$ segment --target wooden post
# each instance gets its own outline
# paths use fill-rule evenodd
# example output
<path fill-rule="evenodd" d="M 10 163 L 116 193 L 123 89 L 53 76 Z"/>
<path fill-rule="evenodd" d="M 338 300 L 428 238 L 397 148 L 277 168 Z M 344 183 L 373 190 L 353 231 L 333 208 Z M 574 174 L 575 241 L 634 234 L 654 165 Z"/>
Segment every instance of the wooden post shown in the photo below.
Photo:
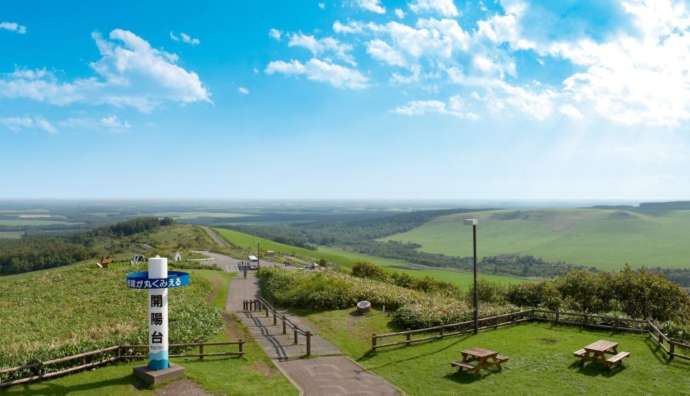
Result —
<path fill-rule="evenodd" d="M 265 311 L 265 317 L 269 318 L 267 317 L 269 317 L 269 312 L 268 307 L 264 307 Z"/>
<path fill-rule="evenodd" d="M 277 313 L 274 309 L 273 311 L 273 324 L 274 326 L 277 325 Z"/>
<path fill-rule="evenodd" d="M 306 356 L 310 356 L 311 354 L 311 332 L 309 331 L 307 331 L 305 335 L 306 335 Z"/>
<path fill-rule="evenodd" d="M 675 352 L 675 343 L 672 341 L 670 341 L 669 344 L 669 360 L 671 360 L 674 358 Z"/>
<path fill-rule="evenodd" d="M 439 331 L 439 338 L 443 338 L 444 336 L 444 329 L 442 326 Z"/>
<path fill-rule="evenodd" d="M 375 333 L 374 334 L 373 332 L 371 341 L 372 345 L 372 351 L 376 351 L 377 343 L 377 337 Z"/>
<path fill-rule="evenodd" d="M 244 340 L 239 340 L 239 351 L 242 355 L 244 352 L 243 347 L 244 343 Z"/>
<path fill-rule="evenodd" d="M 560 310 L 557 308 L 555 312 L 555 320 L 557 324 L 559 323 L 560 315 Z"/>
<path fill-rule="evenodd" d="M 204 345 L 202 342 L 199 346 L 200 361 L 201 360 L 203 360 L 204 350 Z"/>
<path fill-rule="evenodd" d="M 294 328 L 293 331 L 294 344 L 298 344 L 298 334 L 296 328 Z"/>
<path fill-rule="evenodd" d="M 282 334 L 285 335 L 286 335 L 286 319 L 285 315 L 282 315 Z"/>
<path fill-rule="evenodd" d="M 411 335 L 410 333 L 406 333 L 406 346 L 409 346 L 410 344 L 411 339 Z M 407 330 L 408 331 L 410 331 L 409 327 Z"/>

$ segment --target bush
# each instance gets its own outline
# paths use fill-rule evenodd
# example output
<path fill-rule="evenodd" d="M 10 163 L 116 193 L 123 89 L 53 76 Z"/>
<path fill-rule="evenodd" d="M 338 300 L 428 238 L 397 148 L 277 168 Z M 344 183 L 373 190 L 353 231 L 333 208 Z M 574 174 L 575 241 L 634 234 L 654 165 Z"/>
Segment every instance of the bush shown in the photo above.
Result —
<path fill-rule="evenodd" d="M 379 266 L 369 262 L 365 262 L 357 262 L 352 266 L 351 274 L 356 277 L 373 279 L 376 280 L 385 281 L 387 278 L 385 271 Z"/>
<path fill-rule="evenodd" d="M 497 283 L 479 279 L 477 283 L 478 297 L 479 302 L 492 303 L 499 303 L 505 301 L 506 289 Z M 471 287 L 467 293 L 466 300 L 471 303 L 473 300 L 473 295 L 474 287 Z"/>
<path fill-rule="evenodd" d="M 407 304 L 401 307 L 393 313 L 393 323 L 400 328 L 407 329 L 407 328 L 414 329 L 461 322 L 472 320 L 473 312 L 471 304 L 462 301 L 451 299 L 435 299 L 427 298 L 413 303 Z M 479 303 L 479 316 L 482 317 L 498 315 L 515 311 L 517 308 L 509 305 L 493 304 L 483 304 Z"/>

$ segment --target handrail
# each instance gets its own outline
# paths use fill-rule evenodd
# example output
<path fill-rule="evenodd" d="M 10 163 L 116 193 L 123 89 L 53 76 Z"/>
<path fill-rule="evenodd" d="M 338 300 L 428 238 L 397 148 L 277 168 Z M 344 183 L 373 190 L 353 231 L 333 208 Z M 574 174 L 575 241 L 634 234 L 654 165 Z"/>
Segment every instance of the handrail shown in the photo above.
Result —
<path fill-rule="evenodd" d="M 273 325 L 277 325 L 278 317 L 280 316 L 282 324 L 282 334 L 287 336 L 287 327 L 290 327 L 293 331 L 294 345 L 298 344 L 299 340 L 298 335 L 303 335 L 306 339 L 306 352 L 305 356 L 311 356 L 311 340 L 312 334 L 310 330 L 304 330 L 291 320 L 284 313 L 280 312 L 272 305 L 262 297 L 258 297 L 252 300 L 243 300 L 243 309 L 245 312 L 265 310 L 266 317 L 269 317 L 269 311 L 273 316 Z"/>

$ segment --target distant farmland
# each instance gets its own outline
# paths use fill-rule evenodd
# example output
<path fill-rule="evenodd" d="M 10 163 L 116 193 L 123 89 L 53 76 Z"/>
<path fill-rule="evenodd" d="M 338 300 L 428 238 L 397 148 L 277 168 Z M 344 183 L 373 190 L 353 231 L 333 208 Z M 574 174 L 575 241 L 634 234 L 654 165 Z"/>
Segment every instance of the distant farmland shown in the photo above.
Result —
<path fill-rule="evenodd" d="M 390 236 L 384 239 L 420 243 L 422 251 L 458 256 L 471 256 L 471 230 L 462 224 L 463 218 L 474 216 L 479 218 L 479 253 L 480 257 L 507 254 L 533 255 L 549 260 L 588 265 L 607 270 L 621 269 L 626 262 L 635 267 L 690 268 L 690 210 L 680 210 L 652 213 L 621 209 L 549 209 L 545 210 L 503 210 L 441 216 L 407 232 Z"/>

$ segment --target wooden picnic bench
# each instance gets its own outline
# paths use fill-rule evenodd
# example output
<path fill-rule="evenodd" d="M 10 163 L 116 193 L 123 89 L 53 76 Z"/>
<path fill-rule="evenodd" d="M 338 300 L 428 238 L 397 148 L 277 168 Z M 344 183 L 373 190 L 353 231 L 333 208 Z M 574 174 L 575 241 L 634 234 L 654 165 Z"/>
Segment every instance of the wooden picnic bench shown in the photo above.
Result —
<path fill-rule="evenodd" d="M 474 347 L 461 351 L 462 359 L 459 361 L 452 361 L 450 366 L 456 367 L 461 371 L 477 374 L 484 368 L 491 366 L 497 367 L 501 369 L 501 365 L 509 360 L 509 357 L 502 355 L 497 352 L 482 348 Z"/>
<path fill-rule="evenodd" d="M 629 352 L 618 352 L 618 343 L 611 341 L 603 340 L 599 340 L 586 346 L 585 347 L 574 352 L 575 356 L 581 359 L 583 365 L 587 362 L 597 362 L 610 369 L 617 367 L 622 365 L 624 359 L 631 355 Z M 614 356 L 607 356 L 607 354 L 612 355 Z"/>

